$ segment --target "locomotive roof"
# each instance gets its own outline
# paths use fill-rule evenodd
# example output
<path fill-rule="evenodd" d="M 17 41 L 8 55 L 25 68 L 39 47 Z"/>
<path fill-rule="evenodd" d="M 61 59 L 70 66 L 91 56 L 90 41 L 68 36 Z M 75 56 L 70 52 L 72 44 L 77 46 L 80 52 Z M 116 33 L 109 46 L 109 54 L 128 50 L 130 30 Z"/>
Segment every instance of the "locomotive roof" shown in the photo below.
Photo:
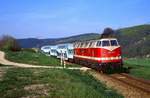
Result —
<path fill-rule="evenodd" d="M 99 39 L 102 40 L 116 40 L 116 38 L 101 38 L 103 39 Z"/>
<path fill-rule="evenodd" d="M 102 39 L 93 40 L 85 41 L 80 41 L 74 43 L 86 42 L 97 41 L 110 40 L 116 40 L 116 38 L 100 38 Z"/>
<path fill-rule="evenodd" d="M 114 40 L 118 41 L 117 40 L 116 38 L 101 38 L 103 39 L 93 40 L 88 41 L 76 42 L 74 43 L 74 47 L 86 48 L 91 47 L 100 47 L 96 45 L 98 44 L 97 43 L 100 41 Z M 117 41 L 117 43 L 118 43 L 118 42 Z"/>

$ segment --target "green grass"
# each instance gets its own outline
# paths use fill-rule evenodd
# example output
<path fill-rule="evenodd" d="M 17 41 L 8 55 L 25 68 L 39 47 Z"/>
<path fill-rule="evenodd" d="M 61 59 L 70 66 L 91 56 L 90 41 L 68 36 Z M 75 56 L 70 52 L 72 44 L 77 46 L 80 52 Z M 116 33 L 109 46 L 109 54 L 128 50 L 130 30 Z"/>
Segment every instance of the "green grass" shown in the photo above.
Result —
<path fill-rule="evenodd" d="M 91 76 L 84 72 L 85 73 L 76 70 L 72 70 L 48 69 L 34 69 L 16 68 L 12 68 L 8 69 L 2 80 L 0 82 L 0 94 L 1 98 L 18 98 L 25 97 L 29 96 L 31 98 L 35 96 L 38 98 L 123 98 L 122 96 L 111 89 L 106 88 L 105 85 L 101 84 L 100 82 L 96 80 Z M 29 86 L 36 85 L 36 84 L 45 85 L 44 87 L 34 88 L 36 87 L 31 87 Z M 31 88 L 26 89 L 24 88 L 26 87 L 30 87 Z M 47 92 L 46 93 L 46 94 L 43 93 Z"/>
<path fill-rule="evenodd" d="M 138 58 L 134 59 L 129 59 L 124 61 L 125 65 L 126 66 L 131 67 L 130 74 L 137 77 L 142 78 L 149 80 L 150 80 L 150 58 Z"/>
<path fill-rule="evenodd" d="M 59 65 L 60 64 L 58 59 L 53 58 L 55 57 L 51 57 L 45 56 L 45 55 L 41 53 L 37 53 L 28 51 L 20 51 L 18 52 L 6 51 L 6 59 L 16 62 L 30 64 L 41 65 L 45 65 L 50 66 L 48 65 L 52 66 Z"/>
<path fill-rule="evenodd" d="M 150 58 L 132 58 L 134 59 L 129 59 L 125 61 L 125 63 L 130 64 L 136 65 L 145 66 L 149 67 L 150 65 Z"/>
<path fill-rule="evenodd" d="M 9 51 L 5 51 L 6 55 L 6 59 L 8 59 L 8 60 L 20 63 L 32 64 L 36 65 L 51 66 L 60 66 L 60 60 L 55 57 L 50 56 L 46 56 L 46 55 L 39 52 L 36 52 L 38 53 L 32 51 L 22 50 L 23 51 L 15 52 Z M 80 65 L 73 64 L 69 64 L 68 66 L 67 64 L 67 67 L 70 66 L 68 67 L 73 66 L 78 66 Z"/>

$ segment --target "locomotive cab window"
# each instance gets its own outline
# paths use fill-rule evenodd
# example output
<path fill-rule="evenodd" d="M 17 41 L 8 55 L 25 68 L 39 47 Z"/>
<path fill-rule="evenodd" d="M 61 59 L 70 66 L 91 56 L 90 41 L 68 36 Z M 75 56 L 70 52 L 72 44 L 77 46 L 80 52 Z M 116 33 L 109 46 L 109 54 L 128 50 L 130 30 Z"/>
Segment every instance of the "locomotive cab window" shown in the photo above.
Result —
<path fill-rule="evenodd" d="M 111 46 L 118 46 L 117 40 L 110 40 Z"/>
<path fill-rule="evenodd" d="M 101 46 L 101 41 L 97 41 L 96 47 L 97 46 Z"/>
<path fill-rule="evenodd" d="M 103 48 L 105 46 L 110 46 L 110 44 L 109 40 L 104 40 L 103 42 L 102 40 L 102 44 Z"/>
<path fill-rule="evenodd" d="M 91 47 L 92 46 L 92 42 L 90 42 L 89 47 Z"/>

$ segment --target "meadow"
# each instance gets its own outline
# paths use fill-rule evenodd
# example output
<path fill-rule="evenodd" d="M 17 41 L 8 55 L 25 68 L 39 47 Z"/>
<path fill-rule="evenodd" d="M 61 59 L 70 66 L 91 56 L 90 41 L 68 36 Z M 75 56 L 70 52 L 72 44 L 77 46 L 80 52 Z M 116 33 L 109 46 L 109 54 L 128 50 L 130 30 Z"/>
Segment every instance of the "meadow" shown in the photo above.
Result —
<path fill-rule="evenodd" d="M 112 88 L 108 88 L 103 84 L 101 83 L 97 80 L 91 76 L 86 72 L 82 72 L 77 70 L 71 70 L 63 69 L 65 70 L 59 69 L 47 69 L 41 68 L 43 69 L 29 68 L 8 68 L 2 79 L 0 81 L 0 94 L 1 98 L 123 98 L 123 96 L 119 94 L 115 93 L 117 92 L 111 89 Z"/>
<path fill-rule="evenodd" d="M 150 58 L 132 58 L 130 59 L 124 60 L 124 65 L 128 67 L 131 67 L 130 74 L 137 77 L 142 78 L 149 80 L 150 80 Z"/>

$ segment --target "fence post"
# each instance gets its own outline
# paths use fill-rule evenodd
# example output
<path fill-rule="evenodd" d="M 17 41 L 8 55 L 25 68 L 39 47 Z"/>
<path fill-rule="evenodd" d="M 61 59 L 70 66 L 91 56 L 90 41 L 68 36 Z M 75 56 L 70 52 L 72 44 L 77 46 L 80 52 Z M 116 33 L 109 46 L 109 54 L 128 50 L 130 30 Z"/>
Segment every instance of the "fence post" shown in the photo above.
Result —
<path fill-rule="evenodd" d="M 61 50 L 60 57 L 61 61 L 61 65 L 63 65 L 63 57 L 62 52 Z"/>

